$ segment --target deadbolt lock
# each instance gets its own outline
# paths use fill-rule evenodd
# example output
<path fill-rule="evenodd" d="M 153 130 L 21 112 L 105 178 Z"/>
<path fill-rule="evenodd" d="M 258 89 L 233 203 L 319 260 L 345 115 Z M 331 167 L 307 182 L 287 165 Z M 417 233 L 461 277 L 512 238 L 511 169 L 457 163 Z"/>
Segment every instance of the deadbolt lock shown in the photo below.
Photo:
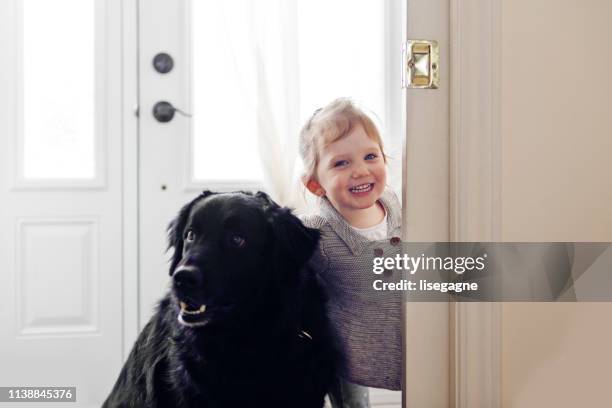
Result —
<path fill-rule="evenodd" d="M 423 40 L 408 40 L 404 45 L 403 54 L 402 83 L 404 88 L 427 88 L 434 89 L 438 88 L 439 80 L 439 50 L 437 41 Z"/>

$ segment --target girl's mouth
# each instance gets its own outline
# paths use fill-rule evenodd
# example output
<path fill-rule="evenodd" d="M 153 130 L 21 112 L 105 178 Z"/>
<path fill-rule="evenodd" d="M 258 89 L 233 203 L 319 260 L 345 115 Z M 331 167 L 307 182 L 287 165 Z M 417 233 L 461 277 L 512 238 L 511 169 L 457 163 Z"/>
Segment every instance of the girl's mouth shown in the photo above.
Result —
<path fill-rule="evenodd" d="M 373 189 L 374 183 L 367 183 L 359 185 L 349 188 L 350 193 L 359 194 L 370 192 Z"/>

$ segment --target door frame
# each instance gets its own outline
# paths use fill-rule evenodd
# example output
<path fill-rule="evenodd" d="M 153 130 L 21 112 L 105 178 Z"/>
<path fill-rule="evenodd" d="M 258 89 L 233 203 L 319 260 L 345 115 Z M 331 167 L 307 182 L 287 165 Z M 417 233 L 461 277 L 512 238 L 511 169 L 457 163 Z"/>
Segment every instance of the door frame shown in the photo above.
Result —
<path fill-rule="evenodd" d="M 403 99 L 406 114 L 404 158 L 404 224 L 403 239 L 407 241 L 501 241 L 501 141 L 500 112 L 501 90 L 501 1 L 497 0 L 484 4 L 476 0 L 452 0 L 448 2 L 429 2 L 426 8 L 418 2 L 404 1 L 405 39 L 436 39 L 440 45 L 440 88 L 432 94 L 406 92 Z M 407 321 L 403 338 L 416 331 L 429 340 L 441 338 L 446 341 L 427 348 L 426 356 L 411 356 L 405 352 L 404 407 L 417 406 L 467 408 L 476 406 L 501 407 L 501 305 L 497 303 L 412 304 L 404 310 Z M 422 173 L 431 167 L 420 158 L 425 155 L 444 157 L 438 162 L 440 173 Z M 422 371 L 411 374 L 410 367 L 424 367 L 423 360 L 434 361 L 423 377 Z M 435 219 L 445 212 L 440 203 L 448 196 L 448 217 L 441 221 Z M 448 379 L 448 389 L 439 386 Z M 429 122 L 441 122 L 442 129 Z"/>
<path fill-rule="evenodd" d="M 500 115 L 501 93 L 501 34 L 502 8 L 501 1 L 481 2 L 477 0 L 450 0 L 450 53 L 451 75 L 450 130 L 451 152 L 450 216 L 451 241 L 464 242 L 500 242 L 502 237 L 501 222 L 502 205 L 501 194 L 501 132 Z M 484 407 L 501 408 L 501 303 L 474 303 L 465 302 L 451 304 L 451 385 L 453 408 Z"/>
<path fill-rule="evenodd" d="M 403 132 L 405 140 L 403 151 L 403 192 L 402 239 L 406 242 L 450 242 L 450 173 L 449 104 L 450 100 L 449 27 L 449 2 L 445 0 L 412 1 L 403 0 L 404 10 L 402 14 L 404 22 L 403 40 L 413 39 L 437 40 L 439 47 L 440 55 L 439 73 L 440 85 L 438 89 L 405 89 L 402 100 L 405 117 Z M 403 353 L 404 364 L 403 387 L 403 407 L 447 408 L 452 404 L 450 347 L 451 341 L 449 302 L 404 302 Z"/>
<path fill-rule="evenodd" d="M 441 74 L 441 82 L 449 84 L 449 123 L 450 137 L 448 201 L 450 210 L 446 224 L 450 241 L 499 240 L 501 235 L 499 220 L 501 201 L 499 106 L 500 102 L 501 6 L 499 0 L 484 4 L 475 0 L 451 0 L 447 25 L 439 24 L 434 28 L 423 23 L 431 13 L 436 14 L 436 20 L 444 21 L 444 2 L 438 2 L 428 11 L 418 9 L 418 3 L 403 0 L 404 38 L 432 38 L 441 41 L 441 61 L 447 60 L 448 75 Z M 445 322 L 449 330 L 448 370 L 450 406 L 460 408 L 475 406 L 500 407 L 500 306 L 496 304 L 480 304 L 481 308 L 476 310 L 471 304 L 459 303 L 436 312 L 436 322 Z M 123 360 L 127 356 L 138 335 L 139 304 L 138 253 L 138 157 L 139 128 L 138 121 L 139 88 L 124 86 L 123 161 L 124 170 L 123 199 L 123 243 Z M 126 0 L 123 5 L 123 76 L 124 84 L 138 83 L 138 24 L 138 0 Z M 417 129 L 427 135 L 427 127 L 413 119 L 419 115 L 408 108 L 416 105 L 415 96 L 405 95 L 402 101 L 407 117 L 414 120 L 403 123 L 403 134 L 418 135 Z M 415 150 L 417 141 L 413 138 L 405 142 L 403 176 L 406 184 L 402 196 L 405 209 L 415 185 L 406 176 L 415 174 L 406 164 L 406 158 Z M 422 107 L 437 105 L 435 99 L 428 96 L 417 102 Z M 440 393 L 440 380 L 428 384 L 429 391 Z M 417 238 L 415 233 L 404 233 L 404 240 Z M 461 160 L 468 152 L 473 156 L 471 161 Z M 435 150 L 440 148 L 433 139 L 429 139 Z M 469 113 L 475 110 L 481 113 L 475 115 Z M 480 353 L 484 346 L 488 353 Z M 410 19 L 417 14 L 421 19 Z M 479 354 L 480 359 L 469 358 Z M 444 362 L 437 370 L 443 370 Z M 437 108 L 429 111 L 438 113 Z"/>

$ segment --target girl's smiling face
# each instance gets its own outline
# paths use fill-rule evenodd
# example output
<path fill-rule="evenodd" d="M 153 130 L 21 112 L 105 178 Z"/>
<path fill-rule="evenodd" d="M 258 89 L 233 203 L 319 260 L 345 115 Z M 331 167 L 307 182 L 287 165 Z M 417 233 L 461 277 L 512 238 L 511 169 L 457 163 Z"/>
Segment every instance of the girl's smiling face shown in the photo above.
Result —
<path fill-rule="evenodd" d="M 369 137 L 362 126 L 358 125 L 346 136 L 328 145 L 320 150 L 319 161 L 315 172 L 316 180 L 310 180 L 307 186 L 310 191 L 320 196 L 326 196 L 345 219 L 349 220 L 360 210 L 368 209 L 375 205 L 383 192 L 386 184 L 386 167 L 382 151 L 378 143 Z"/>

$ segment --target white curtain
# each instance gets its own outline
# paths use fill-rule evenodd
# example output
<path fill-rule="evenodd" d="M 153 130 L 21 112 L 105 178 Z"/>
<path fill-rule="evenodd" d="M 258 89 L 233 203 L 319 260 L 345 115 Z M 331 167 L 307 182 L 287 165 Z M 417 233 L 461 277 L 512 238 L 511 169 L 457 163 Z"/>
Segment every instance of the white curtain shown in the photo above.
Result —
<path fill-rule="evenodd" d="M 300 202 L 301 188 L 299 181 L 300 163 L 298 156 L 298 135 L 300 127 L 300 90 L 297 33 L 297 0 L 233 0 L 221 3 L 224 10 L 226 27 L 242 92 L 247 108 L 255 115 L 258 152 L 252 152 L 260 157 L 265 190 L 280 204 L 294 207 L 304 207 Z"/>
<path fill-rule="evenodd" d="M 265 190 L 278 202 L 303 212 L 312 207 L 315 200 L 304 189 L 299 179 L 301 172 L 301 161 L 298 156 L 298 135 L 303 123 L 314 110 L 341 96 L 352 97 L 374 112 L 386 143 L 386 150 L 394 158 L 389 167 L 389 185 L 398 188 L 400 177 L 399 170 L 401 138 L 399 134 L 399 49 L 389 51 L 387 45 L 396 34 L 388 26 L 391 2 L 373 2 L 367 0 L 227 0 L 217 3 L 223 8 L 224 34 L 232 56 L 242 101 L 236 101 L 246 108 L 254 124 L 259 156 Z M 387 69 L 396 62 L 388 56 L 397 54 L 397 73 Z M 397 96 L 390 90 L 389 83 L 397 83 Z"/>

